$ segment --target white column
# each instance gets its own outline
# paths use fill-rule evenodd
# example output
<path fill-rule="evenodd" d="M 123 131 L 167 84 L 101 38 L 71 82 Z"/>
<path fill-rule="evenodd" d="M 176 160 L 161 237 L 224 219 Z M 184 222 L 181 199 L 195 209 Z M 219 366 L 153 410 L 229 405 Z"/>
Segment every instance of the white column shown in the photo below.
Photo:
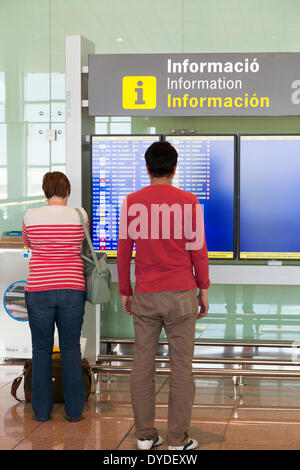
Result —
<path fill-rule="evenodd" d="M 86 144 L 85 136 L 95 132 L 95 119 L 88 116 L 88 109 L 87 105 L 88 55 L 94 53 L 94 44 L 79 35 L 66 36 L 66 172 L 71 184 L 71 194 L 69 200 L 69 205 L 73 207 L 79 207 L 83 206 L 89 215 L 90 211 L 91 189 L 91 175 L 89 145 Z M 87 341 L 84 355 L 92 365 L 96 362 L 99 353 L 100 343 L 100 306 L 96 306 L 92 305 L 87 302 L 86 304 L 84 321 L 82 331 L 82 337 L 87 338 Z"/>
<path fill-rule="evenodd" d="M 90 181 L 83 181 L 83 159 L 85 148 L 85 135 L 90 134 L 94 132 L 94 118 L 88 116 L 88 108 L 82 106 L 82 103 L 87 100 L 87 78 L 88 54 L 94 53 L 94 44 L 78 34 L 73 36 L 66 36 L 66 172 L 71 184 L 71 195 L 69 201 L 69 205 L 73 207 L 79 207 L 84 204 L 82 187 L 86 184 L 90 187 Z"/>

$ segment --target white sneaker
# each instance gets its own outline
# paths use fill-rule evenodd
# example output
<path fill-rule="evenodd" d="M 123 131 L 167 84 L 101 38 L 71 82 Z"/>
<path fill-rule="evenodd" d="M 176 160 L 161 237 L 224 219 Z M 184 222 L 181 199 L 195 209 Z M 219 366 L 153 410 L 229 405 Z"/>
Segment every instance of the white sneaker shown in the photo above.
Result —
<path fill-rule="evenodd" d="M 163 440 L 164 439 L 160 436 L 159 435 L 156 441 L 154 441 L 150 439 L 138 439 L 137 442 L 137 446 L 138 450 L 149 450 L 162 444 Z"/>
<path fill-rule="evenodd" d="M 198 445 L 198 444 L 197 440 L 194 439 L 190 439 L 188 443 L 184 446 L 168 446 L 168 450 L 189 450 L 196 449 Z"/>

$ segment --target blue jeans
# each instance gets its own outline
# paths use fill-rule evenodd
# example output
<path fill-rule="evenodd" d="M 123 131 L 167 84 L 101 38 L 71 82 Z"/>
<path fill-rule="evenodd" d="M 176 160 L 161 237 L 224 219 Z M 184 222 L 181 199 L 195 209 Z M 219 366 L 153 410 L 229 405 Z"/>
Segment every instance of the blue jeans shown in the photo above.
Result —
<path fill-rule="evenodd" d="M 83 320 L 86 295 L 85 291 L 66 289 L 58 289 L 33 292 L 25 292 L 25 296 L 32 339 L 32 406 L 36 420 L 48 421 L 53 408 L 52 383 L 52 357 L 54 338 L 55 322 L 58 330 L 60 350 L 61 354 L 63 371 L 63 386 L 65 405 L 65 411 L 68 418 L 73 419 L 80 419 L 84 407 L 85 397 L 82 375 L 80 344 L 80 339 Z"/>

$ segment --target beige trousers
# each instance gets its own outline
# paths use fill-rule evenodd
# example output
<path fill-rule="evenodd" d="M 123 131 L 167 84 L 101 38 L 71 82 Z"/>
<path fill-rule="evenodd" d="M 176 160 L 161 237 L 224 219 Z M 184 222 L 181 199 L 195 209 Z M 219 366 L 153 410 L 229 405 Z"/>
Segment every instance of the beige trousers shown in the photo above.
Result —
<path fill-rule="evenodd" d="M 155 358 L 161 331 L 163 326 L 168 339 L 171 374 L 169 385 L 167 445 L 184 445 L 188 442 L 191 417 L 194 399 L 195 387 L 192 372 L 192 361 L 194 353 L 195 324 L 198 312 L 197 288 L 193 290 L 156 292 L 152 293 L 134 293 L 132 308 L 135 334 L 134 357 L 130 383 L 132 400 L 137 438 L 157 439 L 158 433 L 154 427 L 155 411 Z"/>

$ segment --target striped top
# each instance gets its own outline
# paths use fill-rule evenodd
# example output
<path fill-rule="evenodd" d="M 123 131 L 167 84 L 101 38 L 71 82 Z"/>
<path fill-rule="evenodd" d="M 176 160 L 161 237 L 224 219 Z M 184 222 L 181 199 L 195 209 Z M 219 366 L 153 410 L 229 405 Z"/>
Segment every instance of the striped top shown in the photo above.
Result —
<path fill-rule="evenodd" d="M 30 209 L 25 213 L 22 230 L 25 245 L 32 250 L 32 254 L 29 264 L 29 276 L 24 290 L 29 292 L 58 289 L 68 289 L 85 290 L 85 279 L 83 273 L 83 262 L 80 256 L 82 242 L 85 237 L 84 230 L 80 222 L 79 216 L 73 208 L 67 206 L 51 205 L 47 205 L 39 208 Z M 85 221 L 88 227 L 88 219 L 85 210 L 81 209 Z"/>

